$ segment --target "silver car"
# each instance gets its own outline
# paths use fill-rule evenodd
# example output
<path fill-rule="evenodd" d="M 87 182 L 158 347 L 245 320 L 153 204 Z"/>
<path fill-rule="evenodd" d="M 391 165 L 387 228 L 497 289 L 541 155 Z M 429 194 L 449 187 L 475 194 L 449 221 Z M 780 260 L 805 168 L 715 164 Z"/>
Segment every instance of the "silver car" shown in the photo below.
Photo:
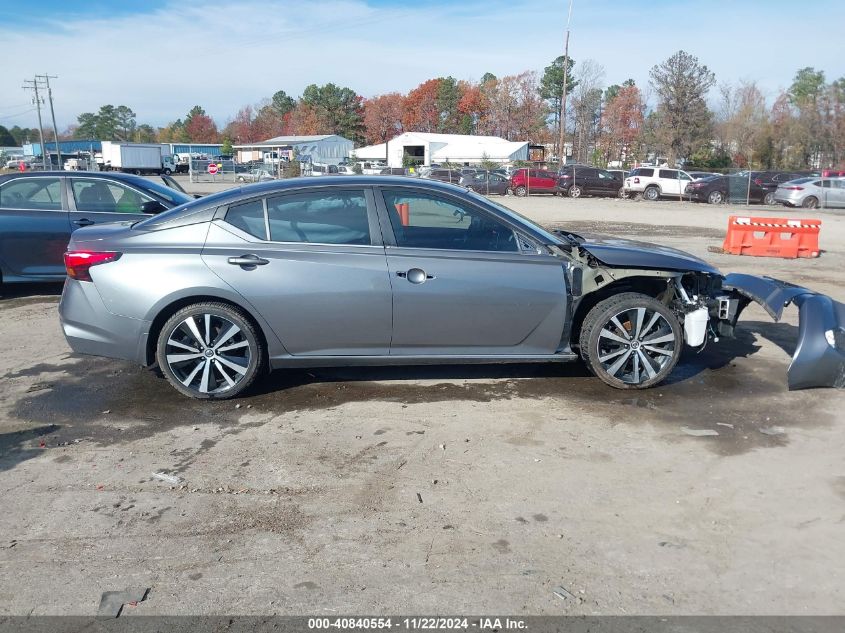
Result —
<path fill-rule="evenodd" d="M 791 388 L 833 383 L 844 360 L 845 343 L 828 344 L 824 326 L 845 323 L 845 306 L 800 287 L 745 275 L 723 276 L 706 262 L 677 250 L 616 239 L 590 239 L 568 232 L 552 233 L 484 197 L 444 182 L 391 176 L 327 176 L 260 183 L 201 198 L 147 220 L 94 226 L 74 231 L 65 259 L 68 274 L 59 309 L 64 334 L 74 351 L 157 365 L 176 390 L 195 398 L 229 398 L 241 393 L 270 368 L 290 367 L 440 363 L 566 362 L 581 358 L 598 378 L 615 388 L 644 388 L 663 382 L 678 361 L 685 343 L 700 348 L 711 335 L 730 336 L 742 309 L 752 300 L 760 302 L 777 319 L 790 301 L 814 314 L 825 318 L 807 321 L 789 377 Z"/>
<path fill-rule="evenodd" d="M 237 181 L 242 183 L 246 182 L 251 183 L 274 180 L 278 177 L 266 169 L 253 169 L 249 171 L 250 172 L 238 174 Z"/>
<path fill-rule="evenodd" d="M 833 178 L 803 177 L 778 185 L 774 195 L 774 202 L 793 207 L 801 207 L 809 209 L 820 208 L 845 208 L 845 178 Z"/>

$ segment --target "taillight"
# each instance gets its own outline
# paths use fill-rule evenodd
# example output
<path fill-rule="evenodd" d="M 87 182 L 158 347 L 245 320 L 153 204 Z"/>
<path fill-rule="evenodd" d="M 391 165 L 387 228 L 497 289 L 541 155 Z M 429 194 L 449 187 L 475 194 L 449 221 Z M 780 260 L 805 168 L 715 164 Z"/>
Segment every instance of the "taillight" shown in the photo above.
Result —
<path fill-rule="evenodd" d="M 115 261 L 121 257 L 122 253 L 117 252 L 75 251 L 69 251 L 64 254 L 64 260 L 66 269 L 68 276 L 74 279 L 82 281 L 92 281 L 90 274 L 90 267 Z"/>
<path fill-rule="evenodd" d="M 803 187 L 799 186 L 783 186 L 785 187 L 780 187 L 785 190 L 795 191 L 799 191 L 803 190 Z"/>
<path fill-rule="evenodd" d="M 640 179 L 637 177 L 635 177 L 634 180 L 634 184 L 638 184 L 640 183 Z"/>
<path fill-rule="evenodd" d="M 761 186 L 763 182 L 761 178 L 755 178 L 754 183 L 759 186 Z"/>

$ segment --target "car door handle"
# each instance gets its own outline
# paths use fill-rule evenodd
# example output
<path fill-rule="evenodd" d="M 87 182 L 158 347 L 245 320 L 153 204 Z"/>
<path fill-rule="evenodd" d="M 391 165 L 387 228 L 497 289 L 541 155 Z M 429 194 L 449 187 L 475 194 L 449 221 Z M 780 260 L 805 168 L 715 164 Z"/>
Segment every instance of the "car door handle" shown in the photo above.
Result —
<path fill-rule="evenodd" d="M 252 254 L 248 254 L 238 257 L 231 257 L 227 259 L 229 264 L 247 267 L 251 267 L 268 264 L 269 260 L 264 259 Z"/>
<path fill-rule="evenodd" d="M 95 222 L 86 218 L 79 218 L 81 219 L 74 220 L 73 223 L 81 227 L 88 226 L 95 224 Z"/>
<path fill-rule="evenodd" d="M 423 283 L 427 280 L 437 279 L 434 275 L 427 274 L 425 271 L 419 268 L 413 268 L 406 271 L 400 271 L 396 272 L 396 275 L 401 278 L 407 279 L 410 283 L 417 284 Z"/>

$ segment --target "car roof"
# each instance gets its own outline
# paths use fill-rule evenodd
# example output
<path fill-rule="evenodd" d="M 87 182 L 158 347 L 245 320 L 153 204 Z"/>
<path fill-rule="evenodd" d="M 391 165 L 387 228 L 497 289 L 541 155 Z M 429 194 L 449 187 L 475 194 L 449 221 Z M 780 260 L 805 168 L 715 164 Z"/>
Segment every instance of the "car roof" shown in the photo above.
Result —
<path fill-rule="evenodd" d="M 42 171 L 32 171 L 18 172 L 0 175 L 0 182 L 16 178 L 47 177 L 71 177 L 100 178 L 124 181 L 136 184 L 140 184 L 148 182 L 146 179 L 135 175 L 118 172 L 98 172 L 80 171 L 52 170 Z"/>

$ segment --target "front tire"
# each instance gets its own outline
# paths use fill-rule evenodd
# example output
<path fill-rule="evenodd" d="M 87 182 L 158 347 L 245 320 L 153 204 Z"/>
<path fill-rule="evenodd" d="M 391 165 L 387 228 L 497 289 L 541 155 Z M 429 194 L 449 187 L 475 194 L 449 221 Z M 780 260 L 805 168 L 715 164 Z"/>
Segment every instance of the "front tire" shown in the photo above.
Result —
<path fill-rule="evenodd" d="M 766 205 L 771 206 L 776 204 L 774 192 L 770 192 L 766 193 L 763 199 L 763 204 Z"/>
<path fill-rule="evenodd" d="M 227 399 L 237 396 L 250 387 L 260 373 L 264 365 L 265 349 L 258 331 L 244 312 L 228 304 L 217 302 L 201 302 L 183 308 L 170 317 L 161 329 L 157 346 L 157 360 L 163 374 L 175 389 L 186 396 L 199 399 Z"/>
<path fill-rule="evenodd" d="M 658 188 L 654 186 L 649 186 L 644 190 L 643 195 L 644 198 L 650 201 L 657 201 L 660 195 L 660 192 Z"/>
<path fill-rule="evenodd" d="M 580 336 L 580 353 L 591 372 L 607 384 L 617 389 L 644 389 L 658 384 L 667 378 L 677 363 L 683 349 L 683 337 L 681 325 L 674 313 L 656 299 L 640 293 L 621 293 L 600 302 L 590 310 L 583 323 Z"/>

